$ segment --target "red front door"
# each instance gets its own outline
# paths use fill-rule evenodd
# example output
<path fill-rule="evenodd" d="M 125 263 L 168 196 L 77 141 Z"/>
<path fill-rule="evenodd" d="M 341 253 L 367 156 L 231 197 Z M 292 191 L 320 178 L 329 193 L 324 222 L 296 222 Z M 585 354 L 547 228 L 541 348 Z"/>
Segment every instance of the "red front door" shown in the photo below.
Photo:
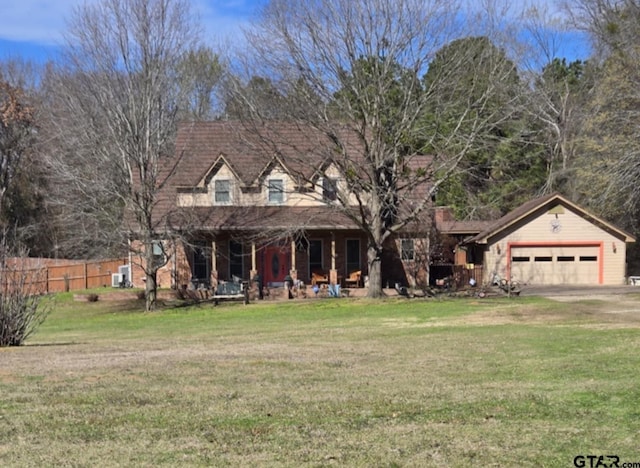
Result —
<path fill-rule="evenodd" d="M 285 278 L 289 273 L 290 268 L 289 265 L 290 258 L 289 249 L 275 246 L 265 247 L 264 266 L 264 280 L 266 284 L 273 283 L 283 283 Z"/>

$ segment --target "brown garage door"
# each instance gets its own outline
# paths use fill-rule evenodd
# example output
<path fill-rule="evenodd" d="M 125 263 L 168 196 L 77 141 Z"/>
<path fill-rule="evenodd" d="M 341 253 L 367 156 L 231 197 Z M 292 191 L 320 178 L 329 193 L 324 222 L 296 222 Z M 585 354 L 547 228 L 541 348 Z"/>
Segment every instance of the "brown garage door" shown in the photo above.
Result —
<path fill-rule="evenodd" d="M 595 246 L 537 246 L 535 247 L 512 247 L 511 252 L 511 273 L 514 279 L 530 284 L 598 284 L 599 248 Z"/>

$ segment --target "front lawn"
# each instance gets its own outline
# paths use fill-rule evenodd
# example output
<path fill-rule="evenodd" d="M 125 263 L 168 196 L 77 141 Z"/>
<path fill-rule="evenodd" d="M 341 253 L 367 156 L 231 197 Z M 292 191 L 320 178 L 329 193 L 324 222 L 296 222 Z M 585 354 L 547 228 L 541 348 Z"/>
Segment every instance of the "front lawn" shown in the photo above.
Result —
<path fill-rule="evenodd" d="M 640 383 L 636 372 L 640 367 L 640 314 L 633 310 L 611 311 L 598 301 L 563 304 L 537 298 L 428 300 L 317 300 L 179 308 L 144 314 L 135 302 L 73 302 L 70 295 L 60 295 L 56 310 L 24 347 L 0 349 L 0 465 L 9 466 L 573 466 L 574 456 L 592 454 L 616 454 L 622 462 L 640 461 L 637 439 L 640 428 Z"/>

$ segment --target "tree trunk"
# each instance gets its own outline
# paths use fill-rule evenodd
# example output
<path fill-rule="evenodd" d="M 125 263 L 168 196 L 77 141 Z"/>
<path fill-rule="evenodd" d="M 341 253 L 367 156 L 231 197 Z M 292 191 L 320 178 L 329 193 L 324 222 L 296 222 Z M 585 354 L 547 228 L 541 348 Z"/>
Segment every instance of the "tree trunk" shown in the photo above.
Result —
<path fill-rule="evenodd" d="M 155 271 L 152 273 L 150 272 L 146 274 L 145 296 L 146 300 L 145 305 L 145 309 L 147 312 L 155 310 L 157 299 L 157 291 L 156 276 Z"/>
<path fill-rule="evenodd" d="M 145 283 L 145 309 L 147 312 L 155 310 L 157 299 L 157 267 L 155 263 L 156 261 L 153 251 L 153 243 L 147 243 L 145 246 Z"/>
<path fill-rule="evenodd" d="M 368 270 L 369 279 L 368 286 L 367 297 L 374 298 L 378 298 L 382 297 L 381 257 L 382 249 L 373 243 L 370 243 L 367 250 Z"/>

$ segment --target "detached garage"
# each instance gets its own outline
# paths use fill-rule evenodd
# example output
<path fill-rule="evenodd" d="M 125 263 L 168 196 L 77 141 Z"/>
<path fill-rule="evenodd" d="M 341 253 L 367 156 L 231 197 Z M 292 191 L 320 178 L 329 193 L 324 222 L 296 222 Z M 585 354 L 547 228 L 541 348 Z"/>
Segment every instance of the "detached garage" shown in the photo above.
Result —
<path fill-rule="evenodd" d="M 484 282 L 489 284 L 495 279 L 511 278 L 526 284 L 553 285 L 569 284 L 584 285 L 617 285 L 625 283 L 626 271 L 626 244 L 635 241 L 632 236 L 582 209 L 559 194 L 552 194 L 529 202 L 511 212 L 480 233 L 464 243 L 483 258 Z"/>

